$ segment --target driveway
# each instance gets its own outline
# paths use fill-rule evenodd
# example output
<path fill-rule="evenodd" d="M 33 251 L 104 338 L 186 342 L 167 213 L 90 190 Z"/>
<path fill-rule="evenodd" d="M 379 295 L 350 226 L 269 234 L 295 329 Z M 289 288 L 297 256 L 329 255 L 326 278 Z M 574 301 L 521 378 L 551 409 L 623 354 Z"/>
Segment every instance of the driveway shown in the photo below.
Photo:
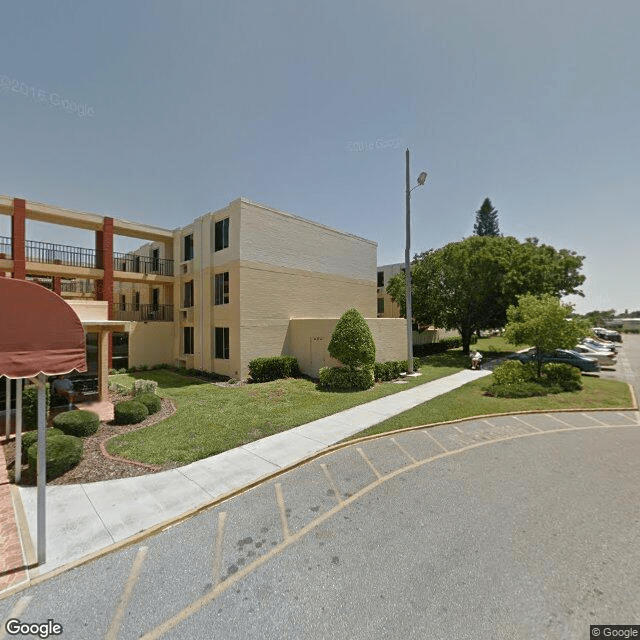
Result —
<path fill-rule="evenodd" d="M 405 432 L 357 443 L 318 458 L 128 548 L 57 576 L 0 601 L 0 620 L 15 617 L 32 622 L 52 619 L 63 626 L 63 638 L 344 638 L 435 638 L 512 639 L 589 637 L 589 623 L 623 624 L 640 621 L 640 555 L 638 487 L 640 483 L 640 428 L 637 411 L 519 415 L 475 420 Z"/>

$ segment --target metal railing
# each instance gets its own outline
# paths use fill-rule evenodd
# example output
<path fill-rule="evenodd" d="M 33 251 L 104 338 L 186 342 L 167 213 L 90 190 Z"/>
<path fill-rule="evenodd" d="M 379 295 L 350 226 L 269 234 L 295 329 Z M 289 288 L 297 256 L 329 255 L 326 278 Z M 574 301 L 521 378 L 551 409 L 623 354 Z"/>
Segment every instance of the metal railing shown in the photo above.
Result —
<path fill-rule="evenodd" d="M 113 303 L 113 319 L 123 321 L 173 321 L 173 306 L 165 304 L 161 305 L 145 304 L 141 304 L 137 305 L 132 303 L 120 304 L 122 303 Z"/>
<path fill-rule="evenodd" d="M 113 267 L 114 271 L 119 271 L 148 274 L 155 274 L 167 276 L 174 276 L 173 264 L 173 260 L 149 257 L 132 254 L 126 254 L 113 252 Z"/>
<path fill-rule="evenodd" d="M 9 237 L 0 236 L 0 254 L 4 254 L 4 257 L 11 258 L 12 252 L 12 239 Z"/>
<path fill-rule="evenodd" d="M 91 280 L 62 280 L 60 284 L 61 288 L 61 292 L 72 293 L 85 293 L 90 294 L 95 293 L 95 283 Z"/>
<path fill-rule="evenodd" d="M 78 267 L 91 268 L 100 268 L 99 253 L 94 249 L 88 249 L 84 248 L 38 241 L 28 240 L 25 243 L 26 260 L 41 263 L 52 263 Z"/>

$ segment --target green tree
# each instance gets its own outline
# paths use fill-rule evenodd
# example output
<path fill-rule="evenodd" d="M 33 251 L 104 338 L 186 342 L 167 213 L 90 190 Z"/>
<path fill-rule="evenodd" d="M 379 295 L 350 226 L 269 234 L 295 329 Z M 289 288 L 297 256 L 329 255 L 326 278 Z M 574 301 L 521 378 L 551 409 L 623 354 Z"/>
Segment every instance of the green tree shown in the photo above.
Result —
<path fill-rule="evenodd" d="M 498 212 L 493 206 L 489 198 L 485 198 L 479 210 L 476 211 L 476 220 L 474 226 L 474 234 L 480 236 L 500 236 L 500 233 L 498 223 Z"/>
<path fill-rule="evenodd" d="M 472 236 L 459 242 L 449 244 L 440 249 L 428 251 L 415 257 L 412 270 L 413 316 L 420 325 L 432 325 L 459 331 L 463 342 L 463 353 L 468 354 L 473 332 L 505 326 L 507 308 L 517 302 L 517 296 L 527 293 L 540 294 L 548 293 L 559 297 L 570 294 L 583 295 L 579 288 L 586 278 L 580 273 L 583 257 L 564 249 L 558 251 L 552 247 L 539 244 L 537 239 L 528 239 L 523 243 L 512 237 Z M 405 316 L 405 281 L 403 273 L 391 279 L 386 290 L 400 306 Z"/>
<path fill-rule="evenodd" d="M 585 321 L 570 318 L 573 312 L 572 306 L 564 304 L 556 297 L 550 294 L 545 294 L 538 296 L 527 294 L 518 297 L 518 304 L 510 306 L 507 312 L 508 321 L 506 326 L 504 335 L 507 340 L 515 344 L 529 344 L 535 347 L 537 364 L 538 377 L 541 377 L 542 365 L 542 354 L 561 348 L 571 348 L 590 332 Z"/>
<path fill-rule="evenodd" d="M 351 369 L 373 367 L 375 360 L 375 344 L 370 329 L 361 313 L 353 307 L 343 314 L 336 324 L 328 348 L 329 354 Z"/>

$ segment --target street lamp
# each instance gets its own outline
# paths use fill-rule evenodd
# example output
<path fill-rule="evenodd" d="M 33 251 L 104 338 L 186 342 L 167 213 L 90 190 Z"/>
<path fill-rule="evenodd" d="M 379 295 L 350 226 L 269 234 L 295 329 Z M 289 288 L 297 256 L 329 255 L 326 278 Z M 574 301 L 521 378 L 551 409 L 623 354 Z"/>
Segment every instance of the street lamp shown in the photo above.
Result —
<path fill-rule="evenodd" d="M 410 257 L 410 196 L 412 191 L 419 186 L 423 186 L 427 177 L 427 173 L 423 171 L 419 175 L 417 179 L 417 185 L 410 189 L 410 155 L 408 147 L 406 150 L 406 238 L 405 261 L 406 299 L 407 339 L 407 375 L 413 375 L 413 347 L 412 324 L 412 307 L 411 284 Z"/>

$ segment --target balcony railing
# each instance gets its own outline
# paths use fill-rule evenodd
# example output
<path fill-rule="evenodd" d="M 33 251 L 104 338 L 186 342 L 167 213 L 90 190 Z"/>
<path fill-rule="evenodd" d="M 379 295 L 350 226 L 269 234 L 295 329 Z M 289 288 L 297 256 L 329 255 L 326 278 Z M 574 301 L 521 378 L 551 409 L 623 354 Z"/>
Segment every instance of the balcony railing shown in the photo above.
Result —
<path fill-rule="evenodd" d="M 113 306 L 113 316 L 114 320 L 127 321 L 173 321 L 173 306 L 165 304 L 164 305 L 142 304 L 137 305 L 130 303 L 125 304 L 115 303 Z"/>
<path fill-rule="evenodd" d="M 93 294 L 95 291 L 95 283 L 91 280 L 72 280 L 68 281 L 62 280 L 60 284 L 61 286 L 61 292 L 66 293 L 82 293 Z"/>
<path fill-rule="evenodd" d="M 114 271 L 121 271 L 148 274 L 155 274 L 167 276 L 173 276 L 173 260 L 119 253 L 113 252 L 113 267 Z"/>
<path fill-rule="evenodd" d="M 94 249 L 89 249 L 77 247 L 30 240 L 26 240 L 25 244 L 26 260 L 41 263 L 50 263 L 59 264 L 77 267 L 92 268 L 100 268 L 99 253 Z"/>
<path fill-rule="evenodd" d="M 7 237 L 0 236 L 0 254 L 4 254 L 4 257 L 11 258 L 12 252 L 12 242 L 11 238 Z"/>

